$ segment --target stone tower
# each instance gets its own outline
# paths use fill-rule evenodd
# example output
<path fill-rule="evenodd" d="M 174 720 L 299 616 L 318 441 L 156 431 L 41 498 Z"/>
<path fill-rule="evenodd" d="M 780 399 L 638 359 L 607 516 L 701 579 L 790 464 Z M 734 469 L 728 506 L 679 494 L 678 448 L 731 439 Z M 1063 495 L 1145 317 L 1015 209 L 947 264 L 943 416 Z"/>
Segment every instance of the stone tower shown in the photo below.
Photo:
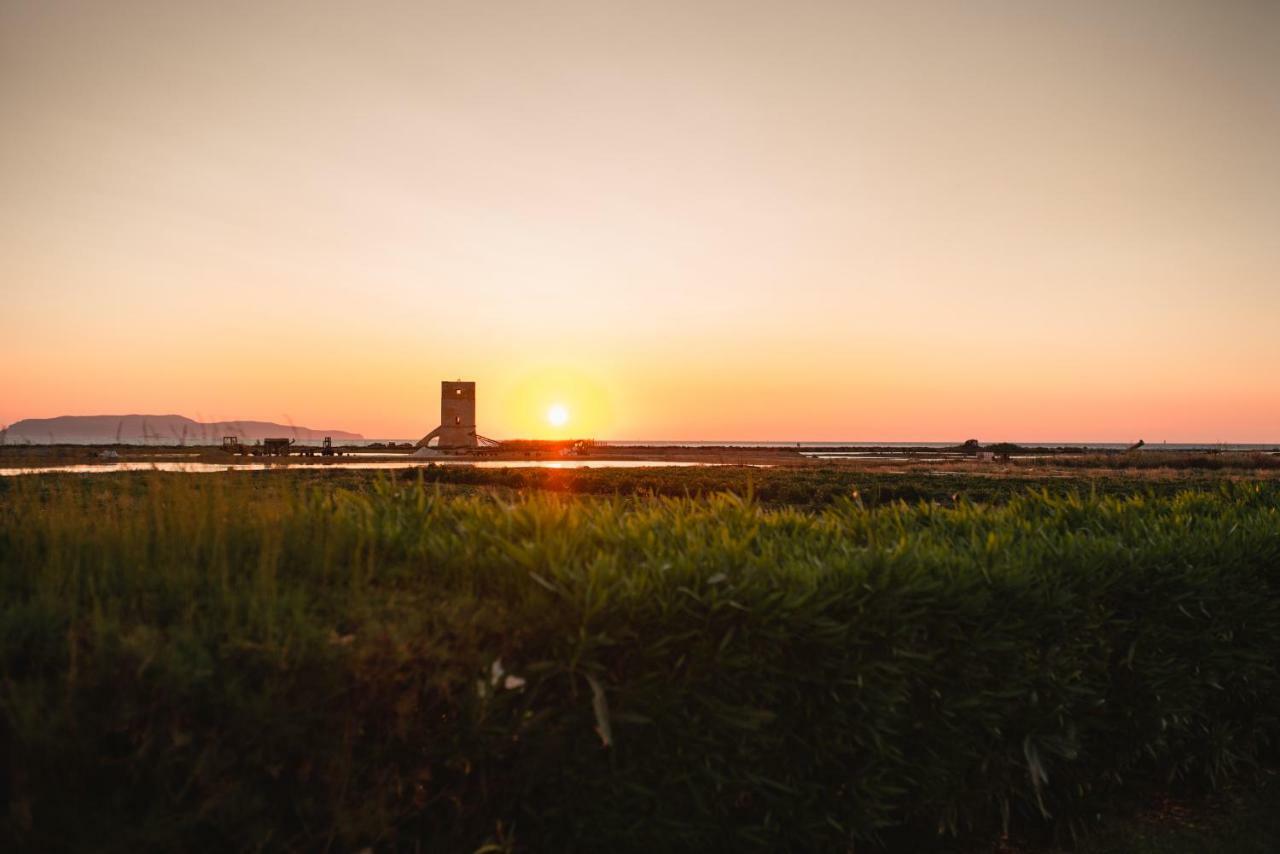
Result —
<path fill-rule="evenodd" d="M 444 449 L 477 448 L 481 442 L 477 434 L 475 408 L 475 383 L 468 381 L 442 381 L 441 386 L 441 406 L 440 425 L 416 443 L 415 447 L 425 447 L 433 437 L 438 439 L 437 448 Z"/>

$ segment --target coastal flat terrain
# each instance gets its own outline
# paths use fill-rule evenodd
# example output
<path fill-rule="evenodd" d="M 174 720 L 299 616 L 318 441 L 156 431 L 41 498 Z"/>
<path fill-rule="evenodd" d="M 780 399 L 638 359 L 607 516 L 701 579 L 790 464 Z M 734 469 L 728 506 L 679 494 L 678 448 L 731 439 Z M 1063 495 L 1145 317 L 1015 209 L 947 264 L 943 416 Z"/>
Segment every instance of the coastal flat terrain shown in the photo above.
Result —
<path fill-rule="evenodd" d="M 1033 472 L 1042 475 L 1103 476 L 1120 471 L 1157 478 L 1207 471 L 1222 476 L 1270 477 L 1280 473 L 1280 449 L 1251 451 L 1212 450 L 1170 451 L 1148 448 L 1129 452 L 1100 451 L 1077 448 L 996 446 L 986 459 L 973 449 L 887 446 L 740 446 L 600 445 L 575 453 L 571 443 L 544 443 L 529 449 L 488 449 L 464 453 L 431 451 L 428 456 L 415 456 L 411 445 L 348 445 L 338 448 L 337 456 L 321 456 L 318 444 L 298 443 L 286 457 L 259 457 L 225 451 L 218 446 L 61 445 L 0 444 L 0 468 L 63 465 L 106 465 L 119 462 L 229 464 L 252 462 L 299 466 L 340 466 L 357 462 L 395 462 L 409 465 L 450 464 L 553 463 L 565 467 L 589 467 L 594 463 L 635 462 L 835 469 L 861 469 L 901 473 L 952 472 L 994 477 L 1017 476 Z"/>

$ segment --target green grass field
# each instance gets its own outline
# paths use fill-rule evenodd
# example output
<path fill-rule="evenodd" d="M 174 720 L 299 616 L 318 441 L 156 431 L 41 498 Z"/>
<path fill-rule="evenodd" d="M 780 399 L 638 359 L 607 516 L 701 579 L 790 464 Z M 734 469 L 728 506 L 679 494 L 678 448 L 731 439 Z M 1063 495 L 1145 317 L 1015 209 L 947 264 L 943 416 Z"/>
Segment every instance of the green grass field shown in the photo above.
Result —
<path fill-rule="evenodd" d="M 874 483 L 865 476 L 732 469 L 615 473 L 427 473 L 451 484 L 309 473 L 21 477 L 0 485 L 0 843 L 10 850 L 421 850 L 428 851 L 976 850 L 1003 833 L 1041 847 L 1086 837 L 1165 791 L 1193 798 L 1227 784 L 1247 787 L 1275 763 L 1280 713 L 1280 486 L 1244 483 L 1153 485 L 1138 481 L 1028 483 L 918 477 Z"/>
<path fill-rule="evenodd" d="M 873 468 L 831 467 L 761 467 L 726 465 L 687 467 L 549 469 L 545 468 L 482 468 L 446 465 L 430 465 L 387 475 L 402 483 L 426 482 L 512 498 L 527 494 L 553 493 L 618 497 L 705 497 L 729 492 L 764 506 L 817 510 L 854 496 L 864 506 L 873 507 L 900 502 L 929 502 L 951 507 L 962 500 L 972 503 L 1000 503 L 1032 491 L 1103 496 L 1172 495 L 1186 490 L 1215 491 L 1223 479 L 1217 474 L 1193 471 L 1170 477 L 1157 477 L 1147 473 L 1119 473 L 1100 476 L 1084 472 L 1067 476 L 1040 473 L 1032 469 L 994 475 L 958 471 L 888 472 Z M 300 471 L 296 475 L 316 484 L 337 484 L 359 490 L 366 489 L 379 475 L 365 471 Z"/>

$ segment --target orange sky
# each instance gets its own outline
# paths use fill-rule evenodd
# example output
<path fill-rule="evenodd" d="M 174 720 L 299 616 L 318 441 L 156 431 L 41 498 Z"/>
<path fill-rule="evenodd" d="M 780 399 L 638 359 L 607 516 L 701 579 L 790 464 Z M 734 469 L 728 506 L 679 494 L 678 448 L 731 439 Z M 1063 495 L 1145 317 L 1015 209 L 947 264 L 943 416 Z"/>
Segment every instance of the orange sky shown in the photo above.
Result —
<path fill-rule="evenodd" d="M 574 435 L 621 438 L 806 440 L 1280 441 L 1280 4 L 1269 2 L 827 2 L 337 3 L 0 2 L 0 423 L 63 414 L 176 412 L 205 419 L 256 418 L 414 439 L 436 425 L 440 379 L 477 380 L 480 433 L 494 437 Z M 554 402 L 572 415 L 558 432 L 544 418 Z"/>

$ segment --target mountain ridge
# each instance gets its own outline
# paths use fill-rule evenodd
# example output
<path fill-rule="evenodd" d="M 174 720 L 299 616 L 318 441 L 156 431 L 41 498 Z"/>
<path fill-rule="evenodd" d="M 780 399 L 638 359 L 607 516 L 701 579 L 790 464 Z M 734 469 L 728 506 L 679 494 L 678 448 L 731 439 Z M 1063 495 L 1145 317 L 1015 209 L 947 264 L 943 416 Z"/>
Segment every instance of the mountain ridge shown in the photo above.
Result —
<path fill-rule="evenodd" d="M 326 436 L 339 440 L 359 440 L 365 438 L 358 433 L 333 429 L 317 429 L 249 419 L 203 422 L 180 415 L 127 414 L 123 415 L 68 415 L 45 418 L 21 419 L 0 433 L 6 443 L 20 442 L 38 444 L 139 444 L 219 444 L 224 436 L 236 436 L 242 440 L 254 441 L 272 437 L 286 437 L 306 441 L 318 440 Z"/>

